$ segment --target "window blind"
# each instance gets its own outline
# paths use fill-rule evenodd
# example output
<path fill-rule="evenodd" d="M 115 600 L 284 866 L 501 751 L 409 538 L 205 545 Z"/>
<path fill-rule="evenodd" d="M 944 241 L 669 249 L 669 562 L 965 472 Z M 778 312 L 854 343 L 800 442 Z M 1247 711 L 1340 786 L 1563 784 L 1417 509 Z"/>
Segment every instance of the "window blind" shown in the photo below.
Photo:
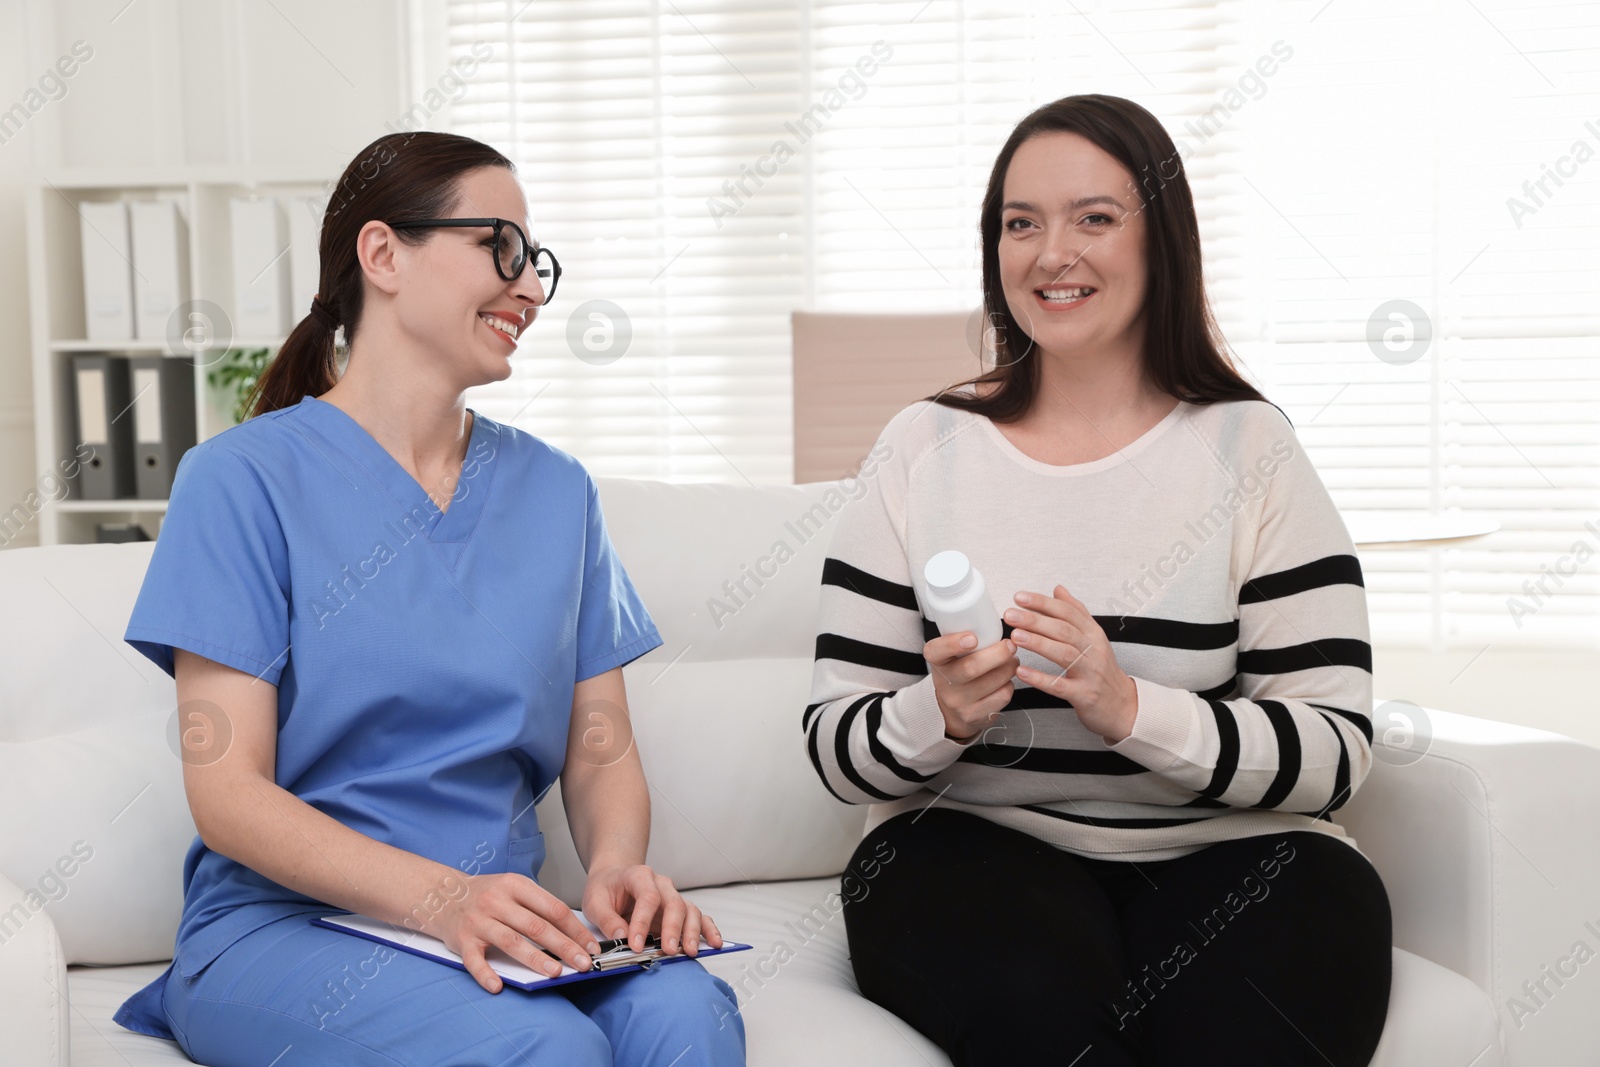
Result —
<path fill-rule="evenodd" d="M 1249 170 L 1257 213 L 1262 332 L 1250 355 L 1272 396 L 1289 410 L 1301 438 L 1341 508 L 1484 512 L 1501 522 L 1500 532 L 1458 546 L 1363 554 L 1375 641 L 1476 653 L 1494 647 L 1593 648 L 1600 633 L 1600 598 L 1588 554 L 1600 554 L 1600 509 L 1600 256 L 1600 163 L 1575 163 L 1600 147 L 1600 10 L 1585 4 L 1436 3 L 1431 0 L 1336 1 L 1323 9 L 1317 4 L 1262 5 L 1263 36 L 1292 41 L 1295 57 L 1245 117 L 1258 152 Z M 1537 184 L 1564 157 L 1569 176 Z"/>
<path fill-rule="evenodd" d="M 1590 647 L 1600 635 L 1600 591 L 1579 542 L 1600 556 L 1600 266 L 1595 255 L 1600 197 L 1600 13 L 1582 2 L 1526 8 L 1482 0 L 1463 8 L 1427 0 L 1153 0 L 1060 5 L 1003 0 L 541 0 L 449 3 L 444 11 L 451 58 L 484 40 L 494 53 L 450 112 L 450 128 L 494 143 L 517 160 L 539 229 L 565 266 L 560 296 L 525 340 L 515 377 L 477 390 L 473 403 L 574 453 L 594 472 L 680 480 L 788 481 L 790 444 L 789 311 L 976 308 L 979 301 L 978 209 L 992 159 L 1014 123 L 1038 104 L 1079 91 L 1126 95 L 1154 112 L 1179 144 L 1196 199 L 1213 310 L 1246 374 L 1286 411 L 1338 504 L 1347 509 L 1493 512 L 1503 530 L 1462 547 L 1362 553 L 1377 641 L 1475 649 L 1494 643 Z"/>
<path fill-rule="evenodd" d="M 474 396 L 487 415 L 516 420 L 579 457 L 593 474 L 782 484 L 790 471 L 788 313 L 805 300 L 804 177 L 797 160 L 750 179 L 786 120 L 801 111 L 801 15 L 790 0 L 717 5 L 639 0 L 539 0 L 534 3 L 453 3 L 447 8 L 452 52 L 485 40 L 494 56 L 452 110 L 451 129 L 491 142 L 516 160 L 540 238 L 562 260 L 563 278 L 558 297 L 522 342 L 516 375 Z M 725 182 L 754 194 L 730 197 Z"/>

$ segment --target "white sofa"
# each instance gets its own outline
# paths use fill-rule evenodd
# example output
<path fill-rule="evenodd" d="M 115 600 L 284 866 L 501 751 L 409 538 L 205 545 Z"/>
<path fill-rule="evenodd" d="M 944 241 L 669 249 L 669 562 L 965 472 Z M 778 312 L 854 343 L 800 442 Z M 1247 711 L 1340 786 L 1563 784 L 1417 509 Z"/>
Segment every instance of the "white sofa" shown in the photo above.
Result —
<path fill-rule="evenodd" d="M 731 935 L 756 949 L 705 962 L 739 990 L 752 1065 L 947 1064 L 938 1047 L 856 992 L 846 952 L 838 878 L 862 832 L 868 809 L 838 804 L 818 783 L 803 751 L 800 721 L 809 691 L 820 568 L 837 514 L 851 504 L 834 483 L 760 488 L 600 479 L 610 533 L 667 643 L 625 670 L 654 806 L 649 862 L 667 873 Z M 167 728 L 175 705 L 172 681 L 120 640 L 152 546 L 138 543 L 0 551 L 0 812 L 0 1062 L 12 1067 L 124 1067 L 187 1062 L 178 1045 L 126 1032 L 110 1020 L 120 1001 L 161 972 L 171 953 L 181 905 L 181 858 L 194 833 Z M 1585 968 L 1569 957 L 1578 941 L 1600 947 L 1600 866 L 1591 837 L 1600 821 L 1600 750 L 1557 735 L 1430 710 L 1432 747 L 1409 766 L 1381 760 L 1340 819 L 1381 872 L 1394 905 L 1394 978 L 1386 1033 L 1374 1063 L 1387 1067 L 1576 1067 L 1600 1056 L 1600 962 Z M 576 907 L 583 883 L 555 787 L 538 807 L 549 853 L 540 881 Z M 1522 983 L 1543 981 L 1548 993 L 1514 1016 L 1510 998 L 1529 1000 Z M 795 553 L 784 564 L 758 564 L 781 540 Z M 56 898 L 35 912 L 24 895 L 31 889 Z M 1544 966 L 1571 974 L 1556 986 Z"/>

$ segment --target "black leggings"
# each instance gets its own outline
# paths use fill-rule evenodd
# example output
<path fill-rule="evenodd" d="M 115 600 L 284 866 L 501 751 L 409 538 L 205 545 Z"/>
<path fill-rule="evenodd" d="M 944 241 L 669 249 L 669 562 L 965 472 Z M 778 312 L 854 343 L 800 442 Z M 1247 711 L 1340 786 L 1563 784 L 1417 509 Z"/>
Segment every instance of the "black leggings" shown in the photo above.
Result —
<path fill-rule="evenodd" d="M 957 1067 L 1051 1063 L 1075 1067 L 1237 1064 L 1367 1067 L 1386 1020 L 1391 978 L 1391 914 L 1387 893 L 1371 863 L 1347 843 L 1314 832 L 1296 831 L 1216 843 L 1178 859 L 1139 863 L 1085 858 L 968 812 L 935 807 L 894 816 L 865 836 L 840 881 L 852 967 L 861 993 L 939 1044 Z"/>

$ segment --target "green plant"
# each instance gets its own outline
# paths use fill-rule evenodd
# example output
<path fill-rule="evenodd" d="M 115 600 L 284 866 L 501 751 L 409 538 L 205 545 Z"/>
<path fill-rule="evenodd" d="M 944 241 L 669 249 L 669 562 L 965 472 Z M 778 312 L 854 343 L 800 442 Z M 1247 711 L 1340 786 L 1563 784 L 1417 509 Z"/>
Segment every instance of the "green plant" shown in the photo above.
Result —
<path fill-rule="evenodd" d="M 246 349 L 229 349 L 208 373 L 208 380 L 212 387 L 230 395 L 234 398 L 233 419 L 236 424 L 241 423 L 247 419 L 246 404 L 251 393 L 270 360 L 270 349 L 262 347 Z"/>

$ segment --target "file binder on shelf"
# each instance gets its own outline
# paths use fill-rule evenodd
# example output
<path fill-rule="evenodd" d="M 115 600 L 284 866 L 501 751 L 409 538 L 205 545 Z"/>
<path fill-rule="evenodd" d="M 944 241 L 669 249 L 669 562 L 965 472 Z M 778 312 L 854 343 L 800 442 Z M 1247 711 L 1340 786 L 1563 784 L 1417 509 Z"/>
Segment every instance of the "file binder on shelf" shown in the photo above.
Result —
<path fill-rule="evenodd" d="M 169 200 L 146 200 L 129 203 L 133 256 L 135 303 L 135 336 L 143 340 L 162 341 L 167 339 L 170 320 L 179 307 L 187 301 L 189 288 L 187 230 L 177 202 Z"/>
<path fill-rule="evenodd" d="M 75 387 L 76 441 L 91 446 L 92 454 L 81 463 L 78 478 L 79 496 L 89 500 L 107 500 L 133 497 L 135 487 L 132 420 L 127 416 L 130 400 L 129 366 L 126 358 L 101 354 L 84 354 L 71 357 Z"/>
<path fill-rule="evenodd" d="M 159 531 L 190 423 L 197 443 L 233 424 L 233 400 L 211 394 L 212 374 L 231 350 L 272 351 L 305 316 L 318 283 L 320 222 L 338 171 L 245 162 L 152 168 L 111 162 L 104 168 L 73 168 L 25 182 L 31 313 L 36 325 L 26 341 L 33 382 L 31 441 L 41 467 L 60 471 L 59 506 L 41 507 L 31 523 L 40 545 L 94 543 L 100 520 L 140 520 L 153 538 Z M 193 381 L 192 413 L 180 424 L 169 417 L 177 405 L 162 383 L 141 399 L 162 398 L 156 409 L 140 404 L 146 446 L 155 443 L 152 420 L 161 426 L 161 454 L 134 441 L 135 411 L 121 412 L 148 383 L 116 394 L 116 374 L 107 360 L 84 365 L 100 372 L 86 383 L 88 440 L 79 431 L 75 356 L 180 357 Z M 260 201 L 258 209 L 275 216 L 279 242 L 248 273 L 236 278 L 230 204 L 234 199 Z M 236 279 L 248 284 L 264 271 L 282 282 L 277 325 L 235 325 Z"/>
<path fill-rule="evenodd" d="M 86 340 L 124 342 L 134 337 L 134 312 L 132 278 L 132 252 L 130 242 L 128 213 L 125 203 L 86 201 L 78 205 L 80 216 L 80 242 Z"/>
<path fill-rule="evenodd" d="M 616 942 L 601 938 L 599 929 L 579 912 L 578 917 L 606 951 L 594 957 L 594 966 L 588 971 L 579 971 L 563 962 L 561 975 L 549 976 L 532 970 L 492 945 L 485 952 L 485 960 L 506 985 L 530 991 L 622 973 L 630 973 L 690 959 L 680 951 L 670 955 L 663 955 L 655 934 L 647 938 L 644 952 L 634 953 L 625 942 Z M 312 918 L 310 923 L 383 944 L 466 971 L 465 963 L 438 938 L 359 914 L 345 913 Z M 713 948 L 703 939 L 696 958 L 749 949 L 753 946 L 724 939 L 723 948 Z"/>
<path fill-rule="evenodd" d="M 147 542 L 153 539 L 141 524 L 129 522 L 101 522 L 96 525 L 96 543 L 118 543 Z"/>
<path fill-rule="evenodd" d="M 130 360 L 135 480 L 136 496 L 141 499 L 167 499 L 170 495 L 173 475 L 184 453 L 196 443 L 194 367 L 184 359 L 159 356 L 141 356 Z"/>
<path fill-rule="evenodd" d="M 285 315 L 288 296 L 286 253 L 288 244 L 283 235 L 283 224 L 277 201 L 272 198 L 248 199 L 230 199 L 230 220 L 232 231 L 232 264 L 234 295 L 234 337 L 274 339 L 285 335 Z"/>

